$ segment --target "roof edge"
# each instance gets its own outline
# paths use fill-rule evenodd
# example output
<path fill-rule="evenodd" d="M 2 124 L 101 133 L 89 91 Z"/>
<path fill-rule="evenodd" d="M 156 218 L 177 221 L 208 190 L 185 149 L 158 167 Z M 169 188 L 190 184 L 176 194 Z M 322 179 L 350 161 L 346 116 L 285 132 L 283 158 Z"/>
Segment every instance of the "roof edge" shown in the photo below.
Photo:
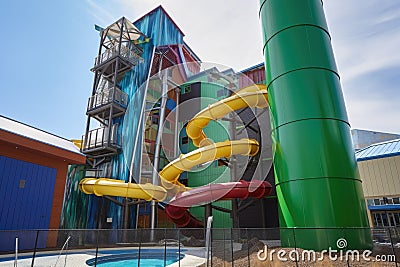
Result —
<path fill-rule="evenodd" d="M 141 17 L 137 19 L 132 23 L 134 24 L 138 22 L 143 19 L 143 18 L 156 11 L 159 9 L 167 16 L 180 32 L 183 35 L 181 36 L 185 36 L 184 32 L 183 32 L 177 24 L 167 12 L 163 7 L 164 6 L 160 5 L 155 8 L 141 16 Z"/>
<path fill-rule="evenodd" d="M 7 131 L 2 130 L 0 133 L 0 142 L 13 146 L 22 147 L 26 149 L 31 151 L 35 151 L 39 154 L 45 155 L 52 158 L 58 158 L 68 162 L 68 164 L 86 164 L 86 156 L 78 151 L 73 151 L 65 149 L 43 142 L 27 137 L 23 136 Z"/>
<path fill-rule="evenodd" d="M 34 129 L 42 132 L 53 136 L 67 141 L 72 141 L 66 138 L 55 134 L 41 129 L 36 127 L 23 122 L 18 121 L 16 120 L 3 115 L 0 115 L 0 117 L 4 118 L 9 120 L 23 125 Z M 2 129 L 0 129 L 1 130 L 9 132 L 9 131 Z"/>
<path fill-rule="evenodd" d="M 400 138 L 396 139 L 393 139 L 385 141 L 372 144 L 367 146 L 367 147 L 360 149 L 355 152 L 356 156 L 359 152 L 360 153 L 365 150 L 372 147 L 385 144 L 395 142 L 399 142 L 400 140 Z"/>
<path fill-rule="evenodd" d="M 239 72 L 241 73 L 253 70 L 261 67 L 265 65 L 264 62 L 262 62 L 260 63 L 247 68 L 240 71 Z"/>
<path fill-rule="evenodd" d="M 382 155 L 369 156 L 357 159 L 356 158 L 357 162 L 358 162 L 371 160 L 390 157 L 400 156 L 400 152 L 392 152 L 394 153 L 390 153 Z"/>

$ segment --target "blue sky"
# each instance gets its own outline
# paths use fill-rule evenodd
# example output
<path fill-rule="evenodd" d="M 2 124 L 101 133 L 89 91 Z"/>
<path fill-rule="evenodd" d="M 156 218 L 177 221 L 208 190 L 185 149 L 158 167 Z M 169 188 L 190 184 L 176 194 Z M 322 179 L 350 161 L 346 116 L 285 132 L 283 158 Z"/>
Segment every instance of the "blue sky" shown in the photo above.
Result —
<path fill-rule="evenodd" d="M 186 0 L 163 1 L 143 0 L 91 0 L 51 1 L 47 0 L 35 1 L 4 1 L 0 1 L 0 20 L 2 27 L 2 40 L 0 44 L 0 75 L 1 81 L 0 114 L 67 138 L 80 138 L 85 129 L 86 118 L 85 113 L 87 101 L 92 88 L 93 76 L 89 70 L 97 53 L 99 38 L 98 34 L 94 29 L 94 23 L 105 27 L 122 16 L 134 20 L 161 4 L 186 34 L 185 40 L 200 57 L 203 61 L 219 63 L 240 70 L 263 61 L 261 31 L 258 15 L 259 4 L 257 0 L 246 1 L 236 0 L 225 1 L 221 0 L 190 1 Z M 398 50 L 400 43 L 400 2 L 396 0 L 371 0 L 367 1 L 325 0 L 324 5 L 343 88 L 349 117 L 353 128 L 400 133 L 400 96 L 398 87 L 400 83 L 400 54 Z"/>

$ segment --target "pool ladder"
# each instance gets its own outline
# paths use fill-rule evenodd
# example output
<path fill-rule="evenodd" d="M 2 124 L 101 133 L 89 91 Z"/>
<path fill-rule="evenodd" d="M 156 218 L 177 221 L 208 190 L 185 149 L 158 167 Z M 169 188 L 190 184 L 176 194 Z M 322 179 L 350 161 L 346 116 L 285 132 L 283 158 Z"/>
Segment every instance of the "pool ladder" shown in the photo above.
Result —
<path fill-rule="evenodd" d="M 61 256 L 63 251 L 64 251 L 64 248 L 66 252 L 68 249 L 68 243 L 71 237 L 72 236 L 68 236 L 68 237 L 65 242 L 61 249 L 55 264 L 54 267 L 56 267 Z M 66 266 L 67 258 L 67 253 L 65 256 L 64 267 Z"/>

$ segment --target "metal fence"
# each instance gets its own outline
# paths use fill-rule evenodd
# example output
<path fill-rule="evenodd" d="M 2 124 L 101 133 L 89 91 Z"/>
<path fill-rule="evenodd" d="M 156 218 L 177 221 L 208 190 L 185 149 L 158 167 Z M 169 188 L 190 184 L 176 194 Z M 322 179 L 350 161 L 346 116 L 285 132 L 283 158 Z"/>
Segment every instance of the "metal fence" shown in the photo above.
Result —
<path fill-rule="evenodd" d="M 285 229 L 281 228 L 265 229 L 244 228 L 239 229 L 211 229 L 211 241 L 207 250 L 206 229 L 148 229 L 126 230 L 30 230 L 0 231 L 0 266 L 102 266 L 102 264 L 121 260 L 126 266 L 255 266 L 397 266 L 400 259 L 400 228 L 390 228 L 370 229 L 374 245 L 370 250 L 359 251 L 344 249 L 333 253 L 305 250 L 298 247 L 296 241 L 296 236 L 304 234 L 304 231 L 328 231 L 332 229 L 298 228 Z M 291 248 L 282 247 L 281 236 L 282 231 L 286 231 L 285 237 L 295 241 Z M 343 240 L 354 231 L 361 230 L 356 228 L 343 228 Z M 19 248 L 16 251 L 16 240 Z"/>

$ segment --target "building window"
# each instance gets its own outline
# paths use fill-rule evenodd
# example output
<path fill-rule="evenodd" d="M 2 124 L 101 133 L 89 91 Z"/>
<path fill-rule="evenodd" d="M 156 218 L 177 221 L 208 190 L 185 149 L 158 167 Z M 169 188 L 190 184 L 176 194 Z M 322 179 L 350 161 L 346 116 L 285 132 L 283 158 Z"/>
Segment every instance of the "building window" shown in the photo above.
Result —
<path fill-rule="evenodd" d="M 393 197 L 393 203 L 396 204 L 400 204 L 400 198 L 399 197 L 395 197 L 394 199 Z"/>
<path fill-rule="evenodd" d="M 372 213 L 374 227 L 399 227 L 400 225 L 400 212 L 398 211 L 394 212 L 376 212 Z"/>
<path fill-rule="evenodd" d="M 217 164 L 218 167 L 225 166 L 227 166 L 227 162 L 222 159 L 218 159 Z"/>
<path fill-rule="evenodd" d="M 182 145 L 187 144 L 189 140 L 188 137 L 189 136 L 185 136 L 183 137 L 182 138 Z"/>
<path fill-rule="evenodd" d="M 191 85 L 187 85 L 183 87 L 181 91 L 181 94 L 186 94 L 191 92 Z"/>
<path fill-rule="evenodd" d="M 154 124 L 158 124 L 159 122 L 159 118 L 154 116 L 152 116 L 152 123 Z"/>
<path fill-rule="evenodd" d="M 394 213 L 393 216 L 394 214 L 394 218 L 396 225 L 396 226 L 400 226 L 400 213 Z"/>
<path fill-rule="evenodd" d="M 387 214 L 381 214 L 382 222 L 383 226 L 389 226 L 388 217 L 387 219 Z"/>
<path fill-rule="evenodd" d="M 374 215 L 374 225 L 380 227 L 378 226 L 382 226 L 382 221 L 381 214 L 377 213 L 375 214 Z"/>

